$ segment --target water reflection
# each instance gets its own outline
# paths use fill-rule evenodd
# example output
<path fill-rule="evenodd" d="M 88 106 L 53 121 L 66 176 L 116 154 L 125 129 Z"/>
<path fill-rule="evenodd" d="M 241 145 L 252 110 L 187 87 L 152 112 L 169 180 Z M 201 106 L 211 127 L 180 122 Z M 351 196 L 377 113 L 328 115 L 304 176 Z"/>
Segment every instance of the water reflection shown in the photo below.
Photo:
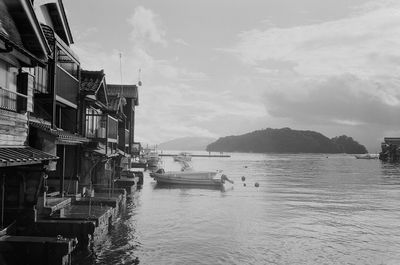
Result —
<path fill-rule="evenodd" d="M 177 184 L 170 184 L 158 183 L 154 183 L 152 187 L 154 188 L 152 189 L 171 189 L 190 190 L 196 189 L 205 190 L 219 190 L 223 192 L 224 192 L 228 189 L 225 188 L 225 186 L 205 185 L 193 185 L 187 184 L 183 185 Z"/>
<path fill-rule="evenodd" d="M 126 212 L 111 231 L 108 239 L 95 247 L 96 255 L 89 264 L 169 264 L 371 264 L 400 264 L 399 212 L 400 165 L 387 164 L 374 160 L 358 160 L 351 156 L 339 155 L 294 155 L 280 155 L 232 154 L 232 159 L 192 159 L 197 170 L 221 169 L 235 181 L 234 185 L 225 186 L 224 190 L 194 186 L 159 185 L 146 174 L 143 189 L 135 195 Z M 254 187 L 255 182 L 260 183 L 260 187 Z"/>

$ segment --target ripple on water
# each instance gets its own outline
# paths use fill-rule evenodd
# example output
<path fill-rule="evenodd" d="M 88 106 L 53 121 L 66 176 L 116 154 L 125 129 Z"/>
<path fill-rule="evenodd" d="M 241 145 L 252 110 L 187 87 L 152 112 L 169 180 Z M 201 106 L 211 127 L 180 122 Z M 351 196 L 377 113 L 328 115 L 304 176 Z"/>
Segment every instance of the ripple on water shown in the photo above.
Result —
<path fill-rule="evenodd" d="M 230 159 L 193 158 L 194 167 L 199 170 L 222 169 L 235 183 L 232 187 L 222 190 L 167 188 L 157 188 L 153 180 L 146 176 L 145 184 L 120 221 L 112 230 L 108 239 L 99 246 L 97 255 L 91 264 L 131 264 L 137 257 L 141 264 L 369 264 L 400 264 L 400 224 L 400 196 L 400 167 L 381 163 L 377 161 L 360 161 L 351 156 L 338 155 L 293 155 L 233 154 Z M 167 168 L 173 161 L 165 160 Z M 255 182 L 260 184 L 259 188 L 254 187 Z M 241 179 L 242 175 L 246 177 L 245 183 Z"/>

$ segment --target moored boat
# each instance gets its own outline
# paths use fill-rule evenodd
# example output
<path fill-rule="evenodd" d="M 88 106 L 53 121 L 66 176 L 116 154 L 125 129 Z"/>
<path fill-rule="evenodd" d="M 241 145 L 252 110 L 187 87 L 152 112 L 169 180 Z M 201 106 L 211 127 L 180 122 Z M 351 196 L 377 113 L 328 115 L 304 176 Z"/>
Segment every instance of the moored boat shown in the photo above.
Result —
<path fill-rule="evenodd" d="M 379 158 L 379 154 L 361 154 L 360 155 L 356 155 L 354 156 L 358 159 L 377 159 Z"/>
<path fill-rule="evenodd" d="M 148 167 L 158 167 L 158 166 L 160 162 L 160 158 L 158 154 L 159 153 L 152 151 L 154 152 L 151 152 L 145 157 L 147 162 Z"/>
<path fill-rule="evenodd" d="M 190 162 L 192 158 L 191 154 L 186 152 L 182 152 L 178 154 L 179 155 L 174 156 L 174 161 L 178 162 L 183 161 Z"/>
<path fill-rule="evenodd" d="M 169 184 L 186 185 L 207 186 L 222 187 L 226 180 L 227 181 L 233 183 L 233 182 L 229 180 L 226 176 L 219 171 L 212 172 L 210 171 L 173 171 L 165 172 L 162 169 L 158 171 L 150 174 L 151 177 L 157 181 L 157 183 L 164 184 Z"/>

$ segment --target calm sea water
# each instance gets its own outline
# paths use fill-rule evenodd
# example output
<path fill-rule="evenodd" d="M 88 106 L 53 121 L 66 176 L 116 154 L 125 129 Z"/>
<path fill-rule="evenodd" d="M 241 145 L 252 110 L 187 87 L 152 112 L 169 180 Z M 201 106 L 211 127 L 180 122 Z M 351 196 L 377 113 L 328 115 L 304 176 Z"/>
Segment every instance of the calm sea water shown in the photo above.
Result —
<path fill-rule="evenodd" d="M 147 174 L 143 189 L 134 196 L 127 209 L 104 242 L 95 246 L 96 257 L 92 257 L 92 264 L 134 264 L 135 259 L 138 264 L 321 264 L 400 264 L 400 165 L 384 164 L 377 160 L 358 160 L 349 155 L 288 155 L 232 154 L 232 158 L 193 158 L 193 164 L 196 169 L 216 170 L 221 168 L 236 184 L 227 185 L 225 190 L 186 188 L 160 188 Z M 167 170 L 177 168 L 170 158 L 164 158 L 164 166 Z M 241 181 L 242 176 L 246 176 L 246 182 Z M 254 187 L 255 182 L 260 184 L 259 188 Z"/>

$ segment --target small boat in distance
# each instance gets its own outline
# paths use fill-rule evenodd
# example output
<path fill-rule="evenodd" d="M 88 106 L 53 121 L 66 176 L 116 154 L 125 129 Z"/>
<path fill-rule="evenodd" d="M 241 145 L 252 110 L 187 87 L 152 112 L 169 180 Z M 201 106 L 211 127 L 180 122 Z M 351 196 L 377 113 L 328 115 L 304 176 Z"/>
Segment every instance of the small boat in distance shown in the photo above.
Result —
<path fill-rule="evenodd" d="M 186 152 L 182 152 L 172 158 L 174 158 L 174 161 L 178 162 L 183 161 L 190 162 L 192 158 L 191 154 Z"/>
<path fill-rule="evenodd" d="M 156 151 L 152 151 L 147 154 L 146 159 L 148 167 L 156 167 L 158 166 L 160 162 L 160 158 L 157 152 Z"/>
<path fill-rule="evenodd" d="M 356 155 L 354 156 L 358 159 L 377 159 L 379 158 L 379 154 L 371 154 L 367 153 L 369 154 L 364 154 Z"/>

